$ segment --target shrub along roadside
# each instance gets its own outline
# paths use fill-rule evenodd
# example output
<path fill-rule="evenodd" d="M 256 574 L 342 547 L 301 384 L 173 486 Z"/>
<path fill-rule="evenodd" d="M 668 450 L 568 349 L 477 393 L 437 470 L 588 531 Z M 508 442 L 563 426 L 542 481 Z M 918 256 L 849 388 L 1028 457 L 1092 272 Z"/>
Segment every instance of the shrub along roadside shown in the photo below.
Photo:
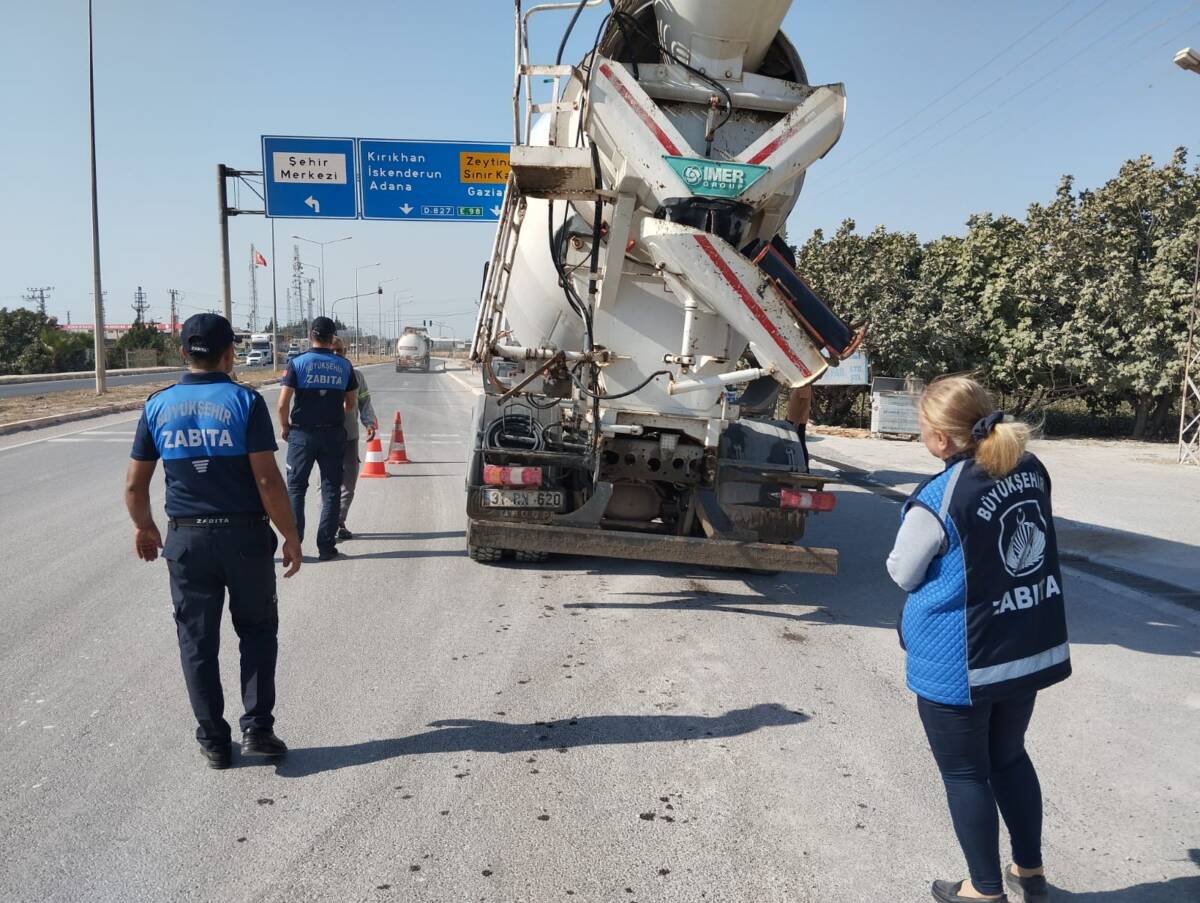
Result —
<path fill-rule="evenodd" d="M 878 228 L 863 236 L 849 219 L 828 239 L 819 229 L 797 251 L 797 270 L 829 305 L 847 319 L 871 321 L 866 345 L 876 375 L 931 377 L 969 371 L 991 386 L 1015 415 L 1048 416 L 1048 426 L 1070 410 L 1071 433 L 1090 421 L 1110 426 L 1129 416 L 1129 436 L 1146 439 L 1170 434 L 1178 415 L 1178 395 L 1200 224 L 1200 166 L 1188 167 L 1186 150 L 1181 148 L 1160 168 L 1147 155 L 1125 163 L 1114 178 L 1096 190 L 1076 190 L 1071 176 L 1063 177 L 1051 202 L 1031 204 L 1024 219 L 981 213 L 968 218 L 966 234 L 921 243 L 915 235 Z M 830 387 L 816 392 L 814 418 L 826 423 L 853 422 L 857 392 Z"/>

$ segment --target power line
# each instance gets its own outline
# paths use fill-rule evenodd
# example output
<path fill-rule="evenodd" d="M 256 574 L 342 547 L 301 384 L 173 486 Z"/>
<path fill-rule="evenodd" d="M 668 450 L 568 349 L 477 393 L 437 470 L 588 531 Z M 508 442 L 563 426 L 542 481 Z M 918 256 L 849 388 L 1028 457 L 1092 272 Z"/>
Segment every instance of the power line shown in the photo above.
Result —
<path fill-rule="evenodd" d="M 1075 0 L 1067 0 L 1054 11 L 971 72 L 952 87 L 932 100 L 864 148 L 845 160 L 840 161 L 838 166 L 830 172 L 832 176 L 866 153 L 873 149 L 957 90 L 997 60 L 1038 30 L 1072 4 Z"/>
<path fill-rule="evenodd" d="M 1015 92 L 1001 99 L 991 107 L 932 144 L 909 156 L 894 166 L 866 177 L 857 184 L 869 184 L 894 172 L 927 155 L 1024 94 L 1064 68 L 1140 15 L 1153 4 L 1149 3 L 1144 5 L 1129 16 L 1123 19 L 1057 65 Z M 849 180 L 844 180 L 818 193 L 813 197 L 820 197 Z"/>
<path fill-rule="evenodd" d="M 1036 49 L 1024 57 L 1013 66 L 971 95 L 940 118 L 889 150 L 888 156 L 892 155 L 925 135 L 992 88 L 1019 70 L 1027 63 L 1042 53 L 1060 39 L 1068 32 L 1093 15 L 1113 0 L 1101 0 L 1098 4 L 1075 19 Z M 812 196 L 818 198 L 874 169 L 881 160 L 843 178 Z M 1145 10 L 1143 6 L 1135 15 Z"/>

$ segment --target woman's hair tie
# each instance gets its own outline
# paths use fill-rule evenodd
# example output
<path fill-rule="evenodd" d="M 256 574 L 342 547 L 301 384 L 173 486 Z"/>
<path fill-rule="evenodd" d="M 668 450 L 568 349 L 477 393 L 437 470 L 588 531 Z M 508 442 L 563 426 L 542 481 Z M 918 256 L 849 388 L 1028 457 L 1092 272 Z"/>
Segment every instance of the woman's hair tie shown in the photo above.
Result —
<path fill-rule="evenodd" d="M 1003 421 L 1005 415 L 1003 411 L 997 410 L 978 420 L 974 425 L 971 431 L 972 438 L 977 442 L 981 442 L 991 434 L 997 424 Z"/>

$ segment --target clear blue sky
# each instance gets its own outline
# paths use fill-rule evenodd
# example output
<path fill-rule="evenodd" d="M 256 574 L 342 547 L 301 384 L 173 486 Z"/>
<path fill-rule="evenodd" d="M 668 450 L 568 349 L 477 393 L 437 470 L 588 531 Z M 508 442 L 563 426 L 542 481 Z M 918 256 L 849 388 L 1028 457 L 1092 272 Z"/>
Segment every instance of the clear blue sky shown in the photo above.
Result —
<path fill-rule="evenodd" d="M 219 278 L 214 165 L 259 169 L 261 133 L 509 141 L 512 37 L 510 0 L 372 3 L 97 0 L 96 59 L 102 258 L 110 322 L 127 322 L 136 285 L 148 291 L 153 316 L 166 318 L 168 287 L 184 291 L 183 314 L 218 306 Z M 1148 152 L 1161 162 L 1177 145 L 1200 146 L 1200 78 L 1171 65 L 1175 49 L 1200 43 L 1200 3 L 1195 0 L 1023 0 L 1001 3 L 937 0 L 824 2 L 796 1 L 784 24 L 815 83 L 844 82 L 850 101 L 842 143 L 814 167 L 789 229 L 793 242 L 851 216 L 864 231 L 880 223 L 928 238 L 957 231 L 975 210 L 1020 214 L 1030 201 L 1050 197 L 1061 173 L 1073 173 L 1082 186 L 1101 184 L 1129 157 Z M 0 306 L 17 306 L 27 286 L 54 285 L 49 312 L 90 322 L 91 265 L 88 172 L 85 0 L 9 3 L 0 35 L 0 174 Z M 353 267 L 380 261 L 380 271 L 363 271 L 364 284 L 386 277 L 385 298 L 404 288 L 412 294 L 407 316 L 446 319 L 462 334 L 467 331 L 493 228 L 474 224 L 308 223 L 276 222 L 280 299 L 288 278 L 293 232 L 324 240 L 352 234 L 353 240 L 326 249 L 329 298 L 353 293 Z M 235 318 L 244 326 L 249 245 L 252 241 L 272 260 L 269 224 L 263 217 L 238 217 L 231 222 Z M 569 57 L 576 62 L 599 22 L 599 12 L 587 12 Z M 550 62 L 563 19 L 543 29 L 534 54 Z M 270 304 L 269 271 L 259 270 L 262 310 Z M 301 245 L 302 258 L 318 264 L 317 249 Z"/>

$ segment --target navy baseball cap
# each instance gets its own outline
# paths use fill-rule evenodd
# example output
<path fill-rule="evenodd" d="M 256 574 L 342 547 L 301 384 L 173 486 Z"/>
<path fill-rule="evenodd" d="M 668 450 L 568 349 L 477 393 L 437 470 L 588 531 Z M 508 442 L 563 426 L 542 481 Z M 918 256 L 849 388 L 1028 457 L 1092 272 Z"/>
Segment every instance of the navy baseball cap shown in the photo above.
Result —
<path fill-rule="evenodd" d="M 222 316 L 210 313 L 201 313 L 189 317 L 182 326 L 180 337 L 183 350 L 190 354 L 212 357 L 221 353 L 236 340 L 231 324 Z"/>
<path fill-rule="evenodd" d="M 327 339 L 337 335 L 337 330 L 335 322 L 331 318 L 324 316 L 318 316 L 312 320 L 310 329 L 312 334 L 321 339 Z"/>

